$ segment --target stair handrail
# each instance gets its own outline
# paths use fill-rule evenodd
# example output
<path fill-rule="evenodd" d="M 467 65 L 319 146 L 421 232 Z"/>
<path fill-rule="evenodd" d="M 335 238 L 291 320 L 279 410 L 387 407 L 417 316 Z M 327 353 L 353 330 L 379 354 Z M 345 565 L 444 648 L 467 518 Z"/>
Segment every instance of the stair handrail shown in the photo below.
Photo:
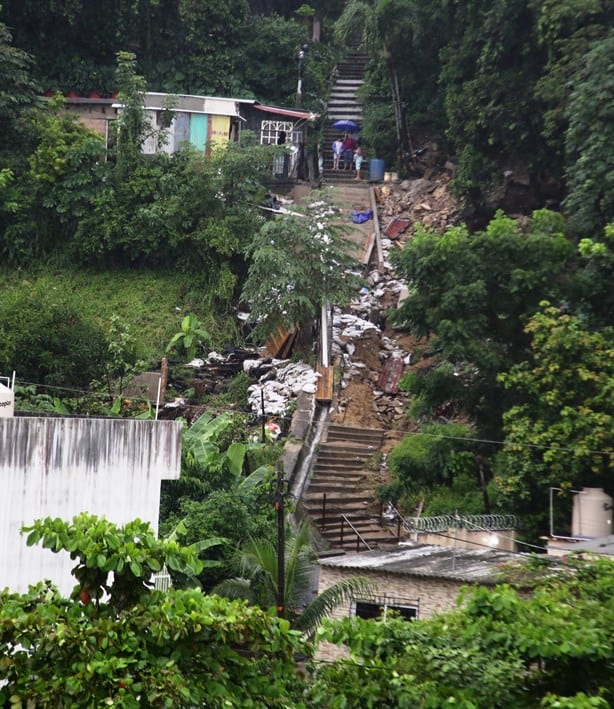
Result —
<path fill-rule="evenodd" d="M 343 513 L 340 515 L 341 519 L 347 523 L 357 537 L 357 552 L 359 549 L 359 542 L 362 542 L 366 547 L 369 552 L 373 549 L 362 536 L 358 530 L 354 526 L 347 516 Z M 343 541 L 343 534 L 342 532 L 341 537 Z"/>
<path fill-rule="evenodd" d="M 339 508 L 328 509 L 326 505 L 326 493 L 323 493 L 322 498 L 322 512 L 320 526 L 320 532 L 324 529 L 327 521 L 334 521 L 337 519 L 341 520 L 340 540 L 343 545 L 343 524 L 347 523 L 351 530 L 353 531 L 357 538 L 357 552 L 359 549 L 359 543 L 362 542 L 370 552 L 372 548 L 356 528 L 344 512 Z"/>

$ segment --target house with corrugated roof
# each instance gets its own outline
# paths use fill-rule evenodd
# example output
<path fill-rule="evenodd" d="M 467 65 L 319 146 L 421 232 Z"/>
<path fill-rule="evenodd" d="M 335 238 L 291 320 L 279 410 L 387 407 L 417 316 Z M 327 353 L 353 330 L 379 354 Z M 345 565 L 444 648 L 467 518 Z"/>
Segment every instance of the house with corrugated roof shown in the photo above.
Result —
<path fill-rule="evenodd" d="M 493 549 L 453 547 L 404 542 L 396 546 L 364 552 L 320 558 L 318 594 L 341 580 L 361 576 L 373 584 L 373 593 L 357 596 L 333 610 L 331 618 L 353 617 L 372 618 L 384 616 L 392 610 L 407 620 L 426 618 L 455 607 L 460 590 L 466 586 L 493 586 L 503 581 L 502 571 L 506 566 L 523 558 L 520 554 Z M 325 643 L 319 651 L 322 657 L 336 657 L 343 654 L 339 647 Z"/>
<path fill-rule="evenodd" d="M 287 178 L 298 178 L 301 156 L 307 141 L 307 125 L 317 119 L 318 115 L 309 111 L 264 105 L 254 99 L 230 98 L 181 94 L 175 95 L 148 91 L 145 95 L 144 104 L 153 130 L 141 149 L 147 154 L 162 152 L 173 153 L 186 143 L 207 154 L 215 147 L 240 140 L 241 134 L 246 131 L 252 131 L 260 145 L 287 145 L 287 154 L 276 161 L 273 171 L 276 176 Z M 115 108 L 120 112 L 121 104 L 115 103 Z"/>

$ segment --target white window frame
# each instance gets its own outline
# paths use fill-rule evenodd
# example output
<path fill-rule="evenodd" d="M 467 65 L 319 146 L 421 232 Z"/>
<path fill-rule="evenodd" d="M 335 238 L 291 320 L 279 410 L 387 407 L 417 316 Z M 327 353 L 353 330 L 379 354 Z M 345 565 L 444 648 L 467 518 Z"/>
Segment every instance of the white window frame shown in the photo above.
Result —
<path fill-rule="evenodd" d="M 280 132 L 284 131 L 286 134 L 286 143 L 293 143 L 297 142 L 297 137 L 294 133 L 294 123 L 290 121 L 274 120 L 264 120 L 261 122 L 260 141 L 260 145 L 266 145 L 277 144 L 277 140 Z"/>

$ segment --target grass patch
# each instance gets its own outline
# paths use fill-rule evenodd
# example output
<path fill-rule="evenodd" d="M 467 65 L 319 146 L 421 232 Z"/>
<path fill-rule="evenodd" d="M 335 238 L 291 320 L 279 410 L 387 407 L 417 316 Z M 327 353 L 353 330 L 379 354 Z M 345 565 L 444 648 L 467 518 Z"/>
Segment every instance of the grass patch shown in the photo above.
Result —
<path fill-rule="evenodd" d="M 210 312 L 207 308 L 212 299 L 205 284 L 197 275 L 157 270 L 123 270 L 101 271 L 37 267 L 31 270 L 22 269 L 16 270 L 0 269 L 0 299 L 12 299 L 24 290 L 43 293 L 48 298 L 61 297 L 70 301 L 84 317 L 95 319 L 106 331 L 113 315 L 119 315 L 137 340 L 145 359 L 152 363 L 159 361 L 172 336 L 180 330 L 182 317 L 193 312 L 205 326 L 217 344 L 223 344 L 229 333 L 235 334 L 234 324 L 222 314 Z M 24 326 L 27 326 L 28 313 L 24 313 Z"/>

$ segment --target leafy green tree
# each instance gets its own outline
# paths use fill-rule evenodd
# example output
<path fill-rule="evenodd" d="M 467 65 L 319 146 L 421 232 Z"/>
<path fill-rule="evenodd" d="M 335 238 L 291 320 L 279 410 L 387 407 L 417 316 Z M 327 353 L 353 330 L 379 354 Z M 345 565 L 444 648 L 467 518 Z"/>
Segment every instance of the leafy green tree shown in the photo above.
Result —
<path fill-rule="evenodd" d="M 11 263 L 22 264 L 53 256 L 57 259 L 70 246 L 79 220 L 87 214 L 90 201 L 99 189 L 107 171 L 104 161 L 104 145 L 100 136 L 84 127 L 76 117 L 63 113 L 64 103 L 62 96 L 53 98 L 30 112 L 30 123 L 33 152 L 27 157 L 27 165 L 10 189 L 16 200 L 13 216 L 4 234 L 0 234 L 0 252 Z"/>
<path fill-rule="evenodd" d="M 317 664 L 308 692 L 309 701 L 314 705 L 357 709 L 364 706 L 425 707 L 459 706 L 468 707 L 508 707 L 512 709 L 531 707 L 609 707 L 614 698 L 612 674 L 603 670 L 613 662 L 614 652 L 611 630 L 614 610 L 611 593 L 614 577 L 614 563 L 605 559 L 598 562 L 572 563 L 559 574 L 541 564 L 541 581 L 529 597 L 523 597 L 513 588 L 504 584 L 491 589 L 483 588 L 465 589 L 459 609 L 429 619 L 409 622 L 389 616 L 379 621 L 348 618 L 326 625 L 318 637 L 346 646 L 350 654 L 349 659 Z"/>
<path fill-rule="evenodd" d="M 0 701 L 3 705 L 53 707 L 118 705 L 124 707 L 150 707 L 239 706 L 252 707 L 301 706 L 293 656 L 301 647 L 298 635 L 290 630 L 287 621 L 276 619 L 242 603 L 204 595 L 196 589 L 157 591 L 152 588 L 151 576 L 164 567 L 194 574 L 201 568 L 194 550 L 183 547 L 174 539 L 157 540 L 150 526 L 137 520 L 122 527 L 84 514 L 67 523 L 60 520 L 38 520 L 29 530 L 28 543 L 41 542 L 53 551 L 66 550 L 77 562 L 73 572 L 79 582 L 71 598 L 64 598 L 48 582 L 32 586 L 27 594 L 0 593 Z"/>
<path fill-rule="evenodd" d="M 185 37 L 186 60 L 184 64 L 184 84 L 186 92 L 195 94 L 216 95 L 234 95 L 233 89 L 237 88 L 238 67 L 245 59 L 243 48 L 248 29 L 248 3 L 244 0 L 180 0 L 178 6 Z"/>
<path fill-rule="evenodd" d="M 151 124 L 144 107 L 144 101 L 147 88 L 146 82 L 143 76 L 137 74 L 136 55 L 130 52 L 120 51 L 117 55 L 117 63 L 116 78 L 118 90 L 118 100 L 122 105 L 117 122 L 117 162 L 123 173 L 142 160 L 141 148 L 151 129 Z"/>
<path fill-rule="evenodd" d="M 606 37 L 592 42 L 582 62 L 569 103 L 567 113 L 569 124 L 565 139 L 566 159 L 569 193 L 564 203 L 570 214 L 570 226 L 576 234 L 588 234 L 597 233 L 614 218 L 614 159 L 610 147 L 614 139 L 613 115 L 614 97 L 614 80 L 609 69 L 614 61 L 614 31 Z"/>
<path fill-rule="evenodd" d="M 390 3 L 379 0 L 351 0 L 345 6 L 335 26 L 335 33 L 338 40 L 346 44 L 350 43 L 357 35 L 361 38 L 361 48 L 373 56 L 379 56 L 386 64 L 394 113 L 398 150 L 407 152 L 408 148 L 403 122 L 402 104 L 399 86 L 396 59 L 390 48 L 390 35 L 394 32 L 395 24 L 391 15 L 393 11 L 400 18 L 413 10 L 413 2 Z"/>
<path fill-rule="evenodd" d="M 506 389 L 515 393 L 518 403 L 504 413 L 505 449 L 498 455 L 498 474 L 495 482 L 514 509 L 546 509 L 548 487 L 575 488 L 583 486 L 610 487 L 610 475 L 614 470 L 614 335 L 611 329 L 602 332 L 587 330 L 580 319 L 544 302 L 540 311 L 533 316 L 526 326 L 526 331 L 532 338 L 532 357 L 499 377 Z"/>
<path fill-rule="evenodd" d="M 332 207 L 323 201 L 316 201 L 303 213 L 296 209 L 295 213 L 274 218 L 264 224 L 248 249 L 249 269 L 242 291 L 242 299 L 250 304 L 250 320 L 255 326 L 255 334 L 265 336 L 274 331 L 281 325 L 290 329 L 298 325 L 306 325 L 319 314 L 321 306 L 327 303 L 338 304 L 349 303 L 356 291 L 357 278 L 350 272 L 353 263 L 347 242 L 343 238 L 343 231 Z"/>
<path fill-rule="evenodd" d="M 102 374 L 98 380 L 92 382 L 92 388 L 105 391 L 110 401 L 116 396 L 120 400 L 129 381 L 136 375 L 144 370 L 146 366 L 145 362 L 140 355 L 140 349 L 138 339 L 132 332 L 126 321 L 118 315 L 112 315 L 110 321 L 107 337 L 107 356 L 101 364 Z"/>
<path fill-rule="evenodd" d="M 542 134 L 547 144 L 550 163 L 549 171 L 557 180 L 562 178 L 564 165 L 565 135 L 574 112 L 570 106 L 570 96 L 575 87 L 586 79 L 580 77 L 586 53 L 592 44 L 606 37 L 609 29 L 609 9 L 607 0 L 593 0 L 586 2 L 548 0 L 530 4 L 535 16 L 535 34 L 537 42 L 544 52 L 545 62 L 543 73 L 534 86 L 534 94 L 541 112 L 543 125 Z"/>
<path fill-rule="evenodd" d="M 283 610 L 285 617 L 289 618 L 296 629 L 312 634 L 319 624 L 336 606 L 360 593 L 370 592 L 371 586 L 366 580 L 360 577 L 345 580 L 334 584 L 310 602 L 306 602 L 313 579 L 313 568 L 315 557 L 312 545 L 312 531 L 308 522 L 302 522 L 296 530 L 286 535 L 284 554 L 284 583 Z M 231 598 L 244 598 L 264 609 L 276 607 L 278 597 L 278 569 L 279 560 L 276 541 L 250 538 L 238 551 L 234 564 L 240 575 L 222 582 L 214 588 L 215 592 Z"/>
<path fill-rule="evenodd" d="M 474 0 L 455 7 L 449 26 L 451 33 L 441 54 L 442 67 L 439 79 L 443 87 L 447 124 L 446 134 L 457 157 L 458 167 L 454 182 L 456 187 L 477 209 L 488 210 L 493 181 L 500 185 L 506 168 L 531 156 L 534 162 L 541 151 L 539 114 L 531 90 L 539 76 L 543 62 L 542 51 L 535 43 L 532 14 L 527 0 L 486 2 Z"/>
<path fill-rule="evenodd" d="M 433 408 L 455 397 L 462 409 L 474 418 L 481 433 L 496 437 L 500 433 L 501 415 L 506 406 L 505 394 L 496 376 L 526 357 L 529 339 L 523 328 L 523 320 L 533 314 L 544 297 L 558 300 L 566 294 L 569 266 L 574 257 L 574 246 L 563 234 L 564 222 L 560 215 L 543 210 L 535 212 L 528 228 L 522 230 L 518 222 L 499 213 L 485 230 L 470 234 L 465 227 L 453 227 L 441 236 L 419 227 L 414 238 L 392 257 L 397 271 L 411 286 L 409 296 L 393 316 L 396 323 L 408 327 L 418 338 L 431 337 L 430 348 L 439 351 L 443 364 L 426 374 L 427 384 L 417 391 Z"/>
<path fill-rule="evenodd" d="M 19 138 L 23 139 L 24 133 L 20 120 L 34 104 L 38 87 L 31 75 L 31 58 L 23 51 L 13 46 L 11 33 L 5 24 L 0 21 L 0 161 L 0 168 L 5 168 L 6 152 L 14 153 L 14 141 Z"/>
<path fill-rule="evenodd" d="M 260 100 L 275 103 L 275 105 L 294 105 L 297 78 L 295 69 L 296 49 L 305 39 L 303 30 L 296 22 L 285 20 L 277 15 L 268 16 L 256 15 L 250 19 L 251 29 L 245 39 L 242 78 L 245 90 Z"/>
<path fill-rule="evenodd" d="M 402 508 L 407 510 L 421 503 L 425 515 L 449 514 L 459 510 L 464 514 L 491 512 L 487 488 L 491 476 L 487 456 L 478 443 L 472 441 L 473 435 L 468 426 L 459 424 L 436 424 L 423 426 L 420 432 L 407 436 L 390 452 L 387 462 L 394 482 L 380 491 L 380 496 L 386 495 L 396 503 L 399 499 Z"/>
<path fill-rule="evenodd" d="M 160 154 L 126 165 L 130 178 L 126 180 L 122 168 L 113 170 L 109 179 L 92 201 L 90 212 L 80 223 L 74 243 L 75 258 L 87 263 L 140 266 L 174 265 L 192 273 L 199 272 L 211 285 L 210 311 L 214 314 L 217 308 L 226 308 L 232 303 L 238 279 L 245 269 L 245 252 L 264 218 L 257 206 L 266 192 L 265 186 L 274 150 L 249 144 L 249 136 L 244 136 L 245 142 L 238 144 L 232 143 L 208 156 L 191 149 L 182 150 L 172 155 Z"/>
<path fill-rule="evenodd" d="M 270 495 L 273 465 L 257 463 L 250 465 L 251 453 L 263 448 L 262 444 L 246 443 L 247 434 L 240 415 L 228 412 L 216 416 L 213 412 L 205 412 L 189 427 L 184 429 L 182 441 L 182 469 L 180 480 L 163 481 L 161 493 L 160 526 L 163 533 L 169 533 L 180 522 L 186 527 L 186 542 L 194 543 L 205 537 L 224 537 L 229 543 L 213 551 L 212 558 L 224 562 L 224 567 L 200 576 L 203 587 L 207 588 L 227 575 L 227 566 L 234 549 L 253 535 L 261 538 L 274 533 Z"/>
<path fill-rule="evenodd" d="M 408 484 L 429 484 L 452 481 L 455 475 L 463 469 L 463 459 L 473 457 L 461 448 L 471 440 L 470 432 L 466 426 L 455 424 L 426 426 L 421 433 L 408 436 L 397 446 L 391 452 L 388 458 L 388 464 L 393 475 Z"/>
<path fill-rule="evenodd" d="M 593 326 L 599 329 L 611 325 L 611 315 L 614 310 L 614 293 L 611 287 L 611 274 L 614 270 L 614 222 L 606 225 L 602 235 L 595 238 L 585 238 L 580 240 L 578 246 L 580 265 L 574 279 L 574 291 L 573 300 L 582 316 Z"/>

